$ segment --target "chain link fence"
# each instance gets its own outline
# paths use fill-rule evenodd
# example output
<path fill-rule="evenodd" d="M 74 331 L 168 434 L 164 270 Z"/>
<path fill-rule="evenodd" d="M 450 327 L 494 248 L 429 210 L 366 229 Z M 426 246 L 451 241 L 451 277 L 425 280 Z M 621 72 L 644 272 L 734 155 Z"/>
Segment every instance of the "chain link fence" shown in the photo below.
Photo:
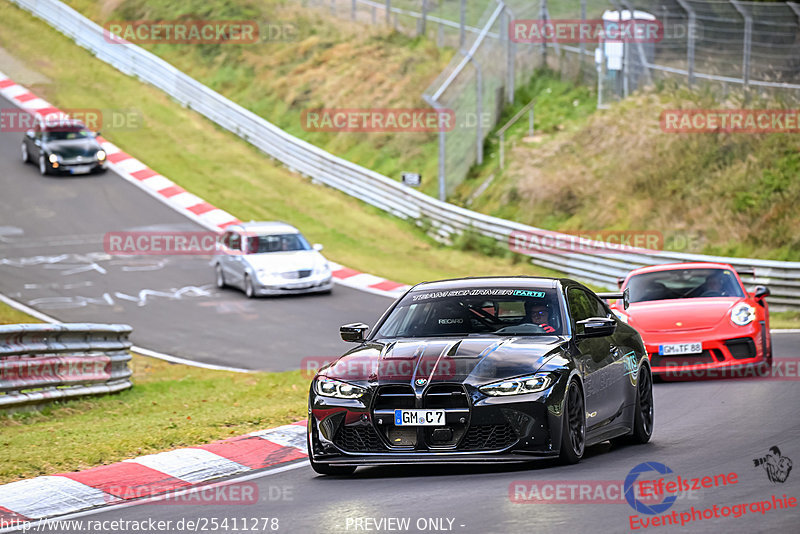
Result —
<path fill-rule="evenodd" d="M 515 88 L 528 82 L 537 68 L 547 66 L 561 73 L 563 77 L 597 85 L 599 108 L 657 80 L 673 79 L 691 86 L 703 83 L 725 98 L 733 90 L 741 90 L 744 98 L 756 95 L 778 98 L 788 104 L 800 101 L 800 2 L 747 2 L 734 0 L 522 0 L 303 0 L 304 5 L 328 8 L 331 14 L 373 24 L 384 24 L 412 35 L 424 35 L 440 44 L 459 50 L 450 64 L 424 92 L 423 98 L 433 107 L 453 109 L 456 119 L 454 130 L 440 134 L 439 164 L 440 200 L 464 180 L 471 166 L 483 162 L 483 141 L 496 123 L 504 105 L 513 102 Z M 597 41 L 563 42 L 553 39 L 535 43 L 521 42 L 508 32 L 512 20 L 584 21 L 611 20 L 654 19 L 663 31 L 654 42 L 616 42 L 603 39 L 602 31 Z"/>

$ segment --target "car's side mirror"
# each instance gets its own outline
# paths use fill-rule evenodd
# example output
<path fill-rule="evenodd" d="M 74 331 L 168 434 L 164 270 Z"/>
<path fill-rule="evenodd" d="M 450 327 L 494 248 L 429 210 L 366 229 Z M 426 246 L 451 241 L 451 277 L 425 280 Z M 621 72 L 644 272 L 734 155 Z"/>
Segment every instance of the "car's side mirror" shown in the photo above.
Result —
<path fill-rule="evenodd" d="M 613 319 L 604 317 L 592 317 L 594 318 L 585 319 L 577 322 L 579 329 L 577 336 L 586 338 L 597 337 L 603 337 L 611 335 L 615 332 L 617 322 Z"/>
<path fill-rule="evenodd" d="M 366 336 L 366 332 L 369 330 L 369 326 L 363 323 L 351 323 L 351 324 L 340 326 L 340 334 L 343 341 L 350 342 L 363 342 Z"/>
<path fill-rule="evenodd" d="M 769 288 L 765 286 L 760 285 L 755 287 L 754 298 L 757 300 L 761 300 L 771 295 L 771 292 Z"/>
<path fill-rule="evenodd" d="M 323 245 L 318 243 L 312 245 L 313 250 L 318 251 L 318 252 L 323 250 Z"/>

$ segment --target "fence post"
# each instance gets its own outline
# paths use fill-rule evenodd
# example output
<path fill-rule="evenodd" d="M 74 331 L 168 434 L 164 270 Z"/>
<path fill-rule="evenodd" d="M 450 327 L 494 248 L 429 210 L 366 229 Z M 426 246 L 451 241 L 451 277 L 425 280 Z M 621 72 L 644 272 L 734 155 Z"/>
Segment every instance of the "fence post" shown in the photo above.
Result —
<path fill-rule="evenodd" d="M 385 0 L 385 15 L 386 23 L 387 25 L 391 25 L 391 0 Z"/>
<path fill-rule="evenodd" d="M 497 0 L 504 6 L 504 14 L 503 19 L 505 22 L 504 27 L 504 31 L 501 31 L 501 35 L 505 35 L 506 53 L 506 69 L 507 79 L 506 83 L 507 89 L 507 99 L 508 103 L 513 105 L 514 101 L 515 85 L 515 66 L 516 46 L 512 39 L 511 28 L 511 24 L 515 17 L 513 11 L 501 0 Z"/>
<path fill-rule="evenodd" d="M 422 4 L 421 17 L 418 28 L 419 28 L 418 35 L 424 36 L 426 33 L 426 25 L 428 6 L 427 0 L 422 0 Z"/>
<path fill-rule="evenodd" d="M 330 0 L 330 11 L 332 15 L 336 15 L 336 0 Z"/>
<path fill-rule="evenodd" d="M 585 58 L 585 44 L 583 39 L 580 39 L 579 46 L 579 73 L 581 77 L 578 79 L 582 80 L 583 73 L 583 69 Z M 582 23 L 586 21 L 586 0 L 581 0 L 580 5 L 580 16 Z"/>
<path fill-rule="evenodd" d="M 677 0 L 680 5 L 687 13 L 689 26 L 687 30 L 687 56 L 688 86 L 690 90 L 694 82 L 695 52 L 696 17 L 696 14 L 689 3 L 685 0 Z"/>
<path fill-rule="evenodd" d="M 445 174 L 446 170 L 445 166 L 446 150 L 446 132 L 442 125 L 441 118 L 439 115 L 443 107 L 440 103 L 427 95 L 423 95 L 424 100 L 436 110 L 437 114 L 437 125 L 439 129 L 438 136 L 438 195 L 440 201 L 446 202 L 446 178 Z"/>
<path fill-rule="evenodd" d="M 749 87 L 751 50 L 752 28 L 752 17 L 749 12 L 742 6 L 738 0 L 729 0 L 733 6 L 739 13 L 743 17 L 745 26 L 743 49 L 743 75 L 743 83 L 746 91 Z"/>
<path fill-rule="evenodd" d="M 470 55 L 463 51 L 462 52 L 475 69 L 476 73 L 476 133 L 477 137 L 476 154 L 476 161 L 478 165 L 483 164 L 483 149 L 482 126 L 482 97 L 483 87 L 482 72 L 479 63 Z"/>
<path fill-rule="evenodd" d="M 356 4 L 357 0 L 352 0 L 351 3 L 351 19 L 354 20 L 356 19 Z"/>
<path fill-rule="evenodd" d="M 466 0 L 460 0 L 460 24 L 459 47 L 463 48 L 465 41 L 465 35 L 466 13 Z"/>
<path fill-rule="evenodd" d="M 539 16 L 540 20 L 545 21 L 547 20 L 547 5 L 546 0 L 540 0 L 540 14 Z M 541 46 L 541 51 L 543 67 L 547 68 L 547 42 L 543 38 Z"/>

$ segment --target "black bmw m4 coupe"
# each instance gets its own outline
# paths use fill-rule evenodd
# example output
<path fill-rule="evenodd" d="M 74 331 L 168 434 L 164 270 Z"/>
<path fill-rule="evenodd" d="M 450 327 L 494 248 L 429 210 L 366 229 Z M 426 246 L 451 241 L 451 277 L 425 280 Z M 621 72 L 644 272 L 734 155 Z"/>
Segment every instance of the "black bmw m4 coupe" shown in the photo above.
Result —
<path fill-rule="evenodd" d="M 585 447 L 602 441 L 646 443 L 653 432 L 653 392 L 649 361 L 640 335 L 612 312 L 604 299 L 627 300 L 623 293 L 597 294 L 573 280 L 523 277 L 493 277 L 450 280 L 418 284 L 400 298 L 381 316 L 372 332 L 361 322 L 340 327 L 341 337 L 358 345 L 318 372 L 311 385 L 309 399 L 308 448 L 311 465 L 319 474 L 350 475 L 358 466 L 415 463 L 509 462 L 553 458 L 569 464 L 581 460 Z"/>

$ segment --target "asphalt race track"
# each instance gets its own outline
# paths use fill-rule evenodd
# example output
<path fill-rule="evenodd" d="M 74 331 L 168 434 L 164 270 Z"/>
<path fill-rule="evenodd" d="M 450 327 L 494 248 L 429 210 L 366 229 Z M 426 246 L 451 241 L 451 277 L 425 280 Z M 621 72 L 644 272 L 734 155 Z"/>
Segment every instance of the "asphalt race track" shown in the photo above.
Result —
<path fill-rule="evenodd" d="M 14 299 L 65 322 L 129 323 L 133 328 L 133 343 L 152 350 L 206 363 L 240 368 L 276 371 L 298 369 L 303 358 L 339 355 L 348 346 L 338 338 L 338 326 L 350 322 L 376 320 L 392 300 L 338 285 L 331 295 L 312 295 L 277 298 L 247 299 L 242 292 L 232 289 L 218 290 L 213 284 L 213 269 L 209 266 L 210 257 L 189 255 L 112 257 L 103 252 L 103 237 L 107 232 L 155 230 L 186 231 L 206 230 L 109 171 L 105 174 L 73 177 L 52 176 L 42 177 L 34 165 L 23 165 L 20 156 L 21 133 L 0 132 L 0 292 Z M 15 107 L 0 97 L 0 108 Z"/>
<path fill-rule="evenodd" d="M 642 521 L 650 515 L 636 513 L 627 502 L 602 504 L 593 503 L 513 502 L 512 496 L 531 497 L 531 483 L 536 483 L 541 496 L 550 496 L 546 487 L 550 482 L 613 481 L 620 487 L 631 469 L 644 462 L 659 462 L 674 471 L 666 480 L 693 479 L 736 472 L 735 484 L 686 492 L 663 514 L 682 513 L 699 510 L 728 507 L 776 498 L 800 496 L 800 474 L 793 471 L 784 483 L 770 481 L 763 467 L 756 467 L 753 460 L 764 456 L 770 447 L 777 445 L 783 455 L 797 463 L 800 459 L 800 418 L 797 413 L 800 397 L 796 374 L 793 381 L 737 379 L 655 384 L 655 433 L 648 445 L 613 448 L 607 443 L 588 449 L 586 457 L 577 465 L 565 467 L 547 464 L 496 466 L 420 466 L 360 468 L 352 478 L 318 477 L 304 461 L 297 468 L 244 482 L 258 485 L 259 503 L 248 505 L 199 505 L 176 501 L 140 505 L 90 514 L 82 520 L 175 521 L 182 519 L 203 522 L 227 518 L 232 526 L 234 519 L 279 518 L 280 532 L 302 533 L 323 532 L 392 532 L 371 522 L 369 529 L 358 529 L 356 521 L 410 518 L 409 532 L 521 533 L 722 532 L 797 532 L 798 508 L 748 512 L 743 515 L 706 519 L 682 525 L 631 529 L 631 515 Z M 791 343 L 788 335 L 775 335 L 776 347 L 784 355 Z M 446 528 L 428 529 L 424 521 L 442 518 Z M 640 475 L 642 480 L 656 478 L 652 472 Z M 516 493 L 516 485 L 524 483 L 522 492 Z M 606 496 L 618 496 L 609 489 Z"/>
<path fill-rule="evenodd" d="M 783 497 L 800 497 L 800 468 L 796 467 L 784 482 L 771 482 L 764 468 L 753 464 L 774 446 L 795 463 L 800 462 L 800 389 L 797 384 L 800 334 L 774 334 L 775 358 L 791 377 L 655 384 L 655 433 L 649 445 L 612 448 L 607 443 L 589 449 L 582 463 L 564 468 L 545 463 L 504 466 L 420 466 L 360 468 L 352 478 L 319 477 L 302 461 L 282 469 L 249 475 L 247 483 L 258 487 L 259 502 L 251 505 L 190 504 L 179 502 L 135 505 L 80 514 L 79 520 L 173 521 L 170 531 L 246 531 L 242 523 L 275 526 L 278 532 L 466 532 L 471 533 L 674 532 L 796 532 L 800 507 L 759 512 L 748 504 Z M 347 346 L 337 339 L 338 325 L 357 320 L 373 323 L 390 301 L 386 298 L 338 286 L 330 296 L 248 300 L 239 291 L 214 289 L 208 258 L 187 256 L 116 258 L 103 254 L 102 241 L 105 232 L 131 230 L 200 230 L 194 224 L 113 174 L 76 178 L 41 177 L 33 166 L 23 166 L 19 157 L 20 133 L 0 133 L 0 214 L 0 292 L 59 319 L 71 322 L 115 322 L 132 324 L 136 345 L 211 364 L 270 370 L 298 369 L 302 357 L 339 354 Z M 736 473 L 736 483 L 687 492 L 659 516 L 676 512 L 677 522 L 692 510 L 749 505 L 744 515 L 690 521 L 682 526 L 640 526 L 651 515 L 636 512 L 618 493 L 629 472 L 644 461 L 669 466 L 668 481 Z M 553 495 L 551 483 L 573 483 L 606 481 L 618 491 L 608 490 L 609 503 L 569 502 L 569 491 Z M 177 526 L 179 520 L 200 521 L 206 529 Z M 211 529 L 211 519 L 228 519 L 228 528 Z M 87 532 L 86 528 L 61 525 L 58 532 Z M 142 532 L 118 524 L 113 532 Z M 536 491 L 546 502 L 530 502 Z M 639 478 L 657 478 L 652 471 Z M 1 98 L 0 107 L 13 107 Z"/>

